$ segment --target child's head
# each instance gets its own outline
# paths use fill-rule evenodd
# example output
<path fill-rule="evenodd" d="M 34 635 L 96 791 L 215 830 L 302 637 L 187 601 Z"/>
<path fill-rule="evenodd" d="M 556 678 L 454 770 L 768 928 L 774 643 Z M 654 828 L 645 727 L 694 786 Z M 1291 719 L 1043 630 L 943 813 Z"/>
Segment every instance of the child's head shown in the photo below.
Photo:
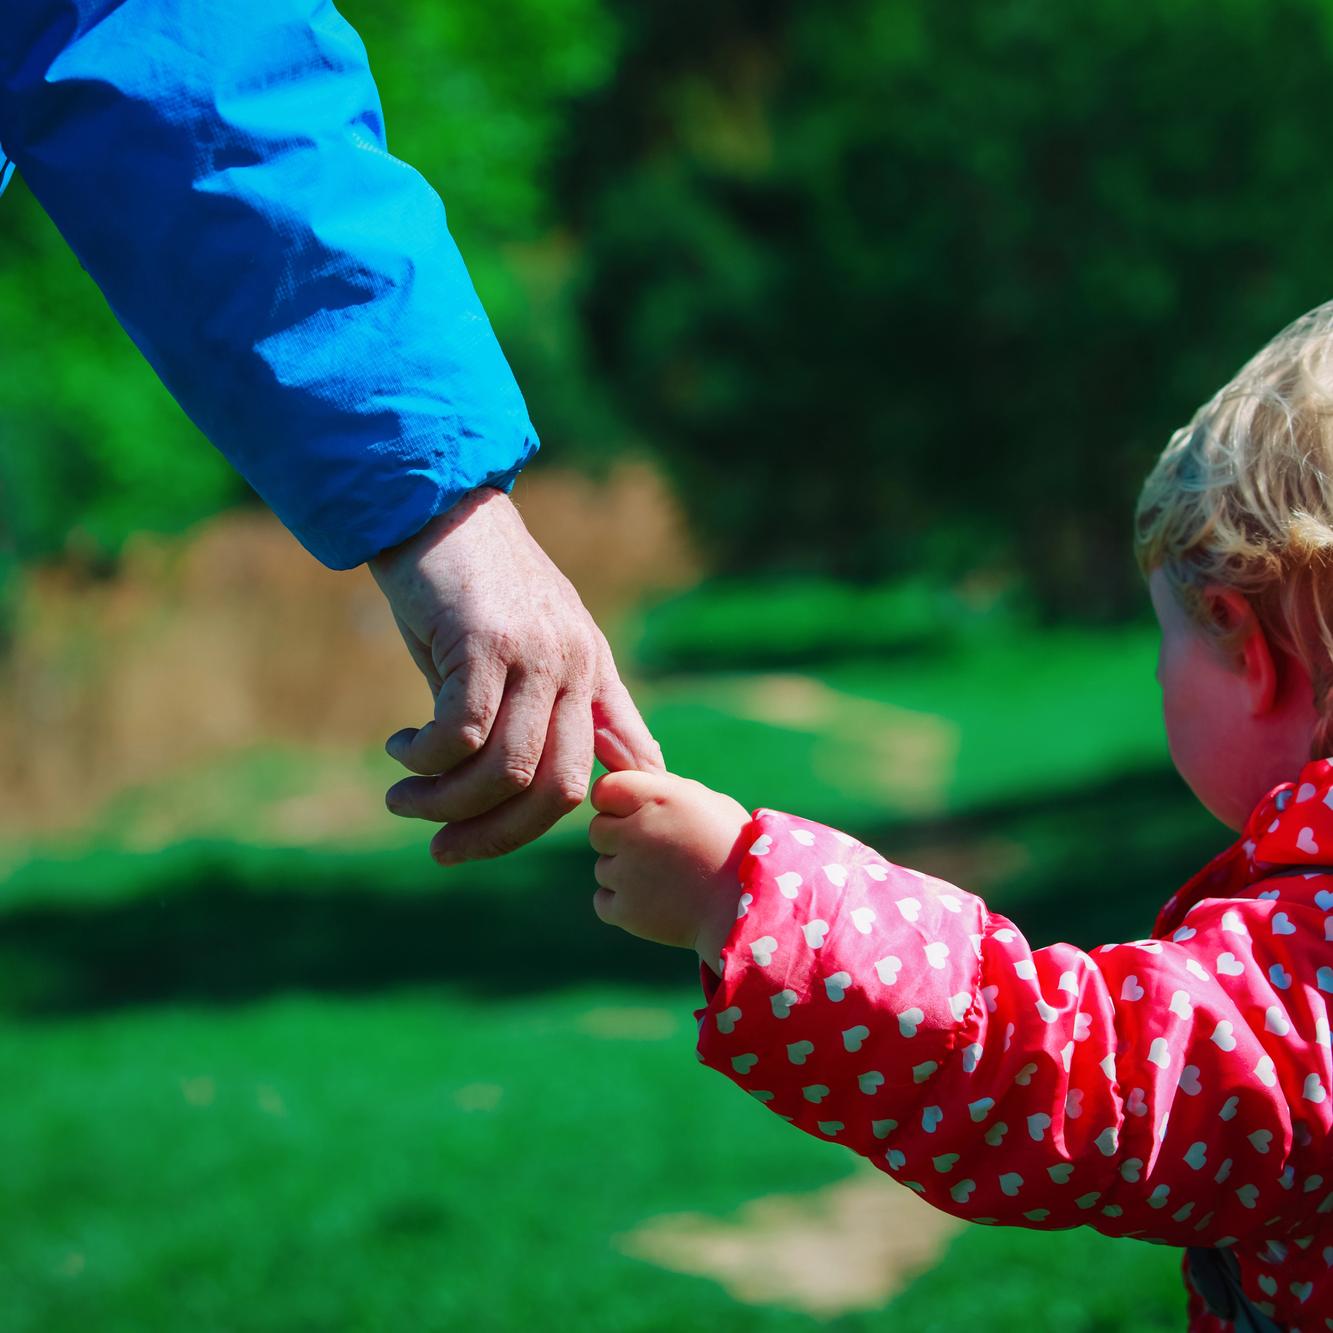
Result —
<path fill-rule="evenodd" d="M 1307 758 L 1333 753 L 1333 303 L 1310 312 L 1278 335 L 1174 435 L 1145 483 L 1136 514 L 1136 547 L 1163 631 L 1159 675 L 1171 756 L 1189 785 L 1216 816 L 1236 828 L 1270 787 L 1291 778 Z"/>

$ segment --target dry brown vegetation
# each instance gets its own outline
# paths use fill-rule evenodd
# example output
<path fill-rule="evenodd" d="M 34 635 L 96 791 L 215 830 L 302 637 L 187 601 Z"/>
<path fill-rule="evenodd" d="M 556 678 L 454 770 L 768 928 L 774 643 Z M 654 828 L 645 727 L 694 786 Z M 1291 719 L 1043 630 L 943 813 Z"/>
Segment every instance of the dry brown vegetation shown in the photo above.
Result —
<path fill-rule="evenodd" d="M 0 666 L 0 834 L 27 834 L 71 827 L 117 791 L 161 778 L 210 756 L 258 744 L 293 743 L 316 748 L 373 745 L 399 727 L 424 720 L 427 703 L 423 685 L 399 643 L 382 599 L 364 571 L 340 574 L 321 568 L 264 512 L 223 514 L 181 539 L 142 538 L 131 545 L 114 579 L 94 579 L 60 567 L 35 570 L 27 581 L 14 648 Z M 537 538 L 579 588 L 598 620 L 608 624 L 647 591 L 687 585 L 699 572 L 677 506 L 659 476 L 642 464 L 624 464 L 602 481 L 535 467 L 515 494 Z"/>

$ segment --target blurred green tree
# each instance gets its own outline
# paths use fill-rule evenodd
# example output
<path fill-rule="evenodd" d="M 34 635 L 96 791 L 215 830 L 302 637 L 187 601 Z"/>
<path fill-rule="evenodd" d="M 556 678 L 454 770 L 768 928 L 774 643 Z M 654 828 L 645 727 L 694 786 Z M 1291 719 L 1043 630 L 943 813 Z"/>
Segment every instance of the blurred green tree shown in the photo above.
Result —
<path fill-rule="evenodd" d="M 698 521 L 726 567 L 823 569 L 841 576 L 878 576 L 922 566 L 1018 565 L 1048 611 L 1085 616 L 1119 615 L 1141 597 L 1128 554 L 1129 511 L 1141 475 L 1168 435 L 1266 336 L 1327 295 L 1333 194 L 1323 130 L 1333 112 L 1333 65 L 1327 0 L 1094 0 L 1074 6 L 1031 0 L 939 5 L 926 0 L 847 0 L 837 7 L 742 0 L 616 0 L 627 41 L 615 80 L 581 107 L 562 176 L 565 208 L 587 230 L 583 307 L 596 358 L 627 407 L 671 460 Z"/>
<path fill-rule="evenodd" d="M 1126 538 L 1137 480 L 1167 436 L 1268 334 L 1324 297 L 1333 201 L 1322 137 L 1333 107 L 1331 0 L 1093 0 L 1067 7 L 1044 0 L 843 0 L 509 0 L 487 5 L 346 1 L 380 79 L 392 147 L 442 189 L 456 233 L 552 454 L 587 461 L 645 440 L 670 463 L 698 526 L 723 568 L 881 578 L 912 570 L 1018 569 L 1050 613 L 1114 617 L 1140 601 Z M 134 528 L 177 529 L 242 496 L 243 488 L 169 403 L 21 185 L 2 202 L 0 321 L 8 339 L 0 386 L 0 551 L 24 560 L 69 549 L 111 554 Z"/>

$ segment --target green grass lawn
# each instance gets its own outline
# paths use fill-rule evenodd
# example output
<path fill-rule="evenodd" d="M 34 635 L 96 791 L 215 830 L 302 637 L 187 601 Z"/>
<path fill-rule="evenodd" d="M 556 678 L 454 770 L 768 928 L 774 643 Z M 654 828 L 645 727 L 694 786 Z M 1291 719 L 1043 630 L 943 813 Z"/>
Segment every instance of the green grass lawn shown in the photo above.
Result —
<path fill-rule="evenodd" d="M 349 1000 L 294 995 L 233 1008 L 171 1008 L 7 1026 L 0 1034 L 6 1178 L 0 1224 L 0 1277 L 7 1333 L 143 1333 L 147 1330 L 581 1329 L 617 1333 L 722 1328 L 777 1330 L 809 1327 L 806 1315 L 737 1305 L 712 1281 L 673 1274 L 621 1255 L 614 1239 L 653 1215 L 684 1210 L 725 1215 L 758 1193 L 812 1191 L 847 1174 L 851 1158 L 794 1132 L 692 1059 L 692 992 L 682 988 L 639 992 L 589 989 L 483 1002 L 435 991 Z M 941 1265 L 882 1312 L 842 1316 L 833 1327 L 849 1330 L 1004 1328 L 1080 1330 L 1177 1328 L 1181 1298 L 1171 1253 L 1078 1232 L 1053 1236 L 976 1229 L 961 1235 Z"/>
<path fill-rule="evenodd" d="M 809 1328 L 809 1316 L 775 1306 L 740 1306 L 715 1281 L 668 1272 L 621 1254 L 615 1238 L 657 1215 L 690 1210 L 724 1218 L 758 1195 L 814 1192 L 848 1175 L 851 1158 L 792 1131 L 693 1060 L 689 959 L 602 930 L 588 913 L 591 862 L 577 817 L 535 848 L 499 863 L 442 874 L 424 856 L 424 828 L 387 820 L 339 837 L 275 837 L 270 813 L 317 783 L 357 787 L 371 803 L 393 769 L 384 759 L 263 751 L 176 776 L 92 815 L 81 835 L 9 848 L 0 899 L 0 1138 L 6 1170 L 0 1221 L 0 1328 L 6 1333 L 457 1329 L 756 1330 Z M 643 695 L 671 763 L 752 803 L 791 808 L 852 828 L 897 858 L 951 874 L 1015 917 L 1038 942 L 1141 934 L 1177 880 L 1222 839 L 1164 766 L 1147 632 L 1014 634 L 977 645 L 943 644 L 922 657 L 659 680 Z M 840 1330 L 1032 1328 L 1089 1333 L 1180 1328 L 1182 1304 L 1175 1253 L 1080 1232 L 1055 1235 L 971 1228 L 884 1310 L 836 1318 Z"/>

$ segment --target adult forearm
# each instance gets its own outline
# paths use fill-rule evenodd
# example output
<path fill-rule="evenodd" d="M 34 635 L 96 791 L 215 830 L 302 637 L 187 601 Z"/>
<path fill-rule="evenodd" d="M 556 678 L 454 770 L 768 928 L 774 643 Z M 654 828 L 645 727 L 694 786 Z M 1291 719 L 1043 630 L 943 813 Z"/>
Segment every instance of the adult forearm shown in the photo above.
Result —
<path fill-rule="evenodd" d="M 538 446 L 524 404 L 447 229 L 439 197 L 419 175 L 387 153 L 377 94 L 360 40 L 330 5 L 308 0 L 15 0 L 0 23 L 0 139 L 136 343 L 184 409 L 307 547 L 328 565 L 346 568 L 406 539 L 479 485 L 506 485 Z"/>

